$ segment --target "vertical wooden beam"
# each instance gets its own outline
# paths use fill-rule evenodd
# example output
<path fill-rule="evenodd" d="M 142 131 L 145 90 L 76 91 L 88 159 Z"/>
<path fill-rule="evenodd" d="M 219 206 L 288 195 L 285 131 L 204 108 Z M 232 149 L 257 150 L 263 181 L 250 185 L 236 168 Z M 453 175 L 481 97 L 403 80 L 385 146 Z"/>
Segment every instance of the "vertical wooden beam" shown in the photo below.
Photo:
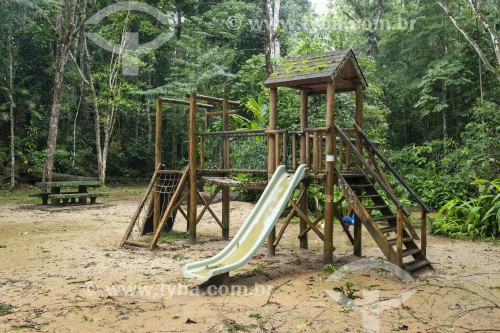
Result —
<path fill-rule="evenodd" d="M 353 227 L 354 247 L 353 253 L 357 256 L 362 256 L 362 223 L 358 216 L 355 216 L 355 222 Z M 350 210 L 348 214 L 352 214 Z"/>
<path fill-rule="evenodd" d="M 222 186 L 222 223 L 225 228 L 222 229 L 222 236 L 224 240 L 229 240 L 229 231 L 230 221 L 229 223 L 230 215 L 230 188 L 227 186 Z M 229 137 L 225 135 L 224 142 L 224 150 L 223 169 L 230 169 L 230 146 Z M 222 103 L 223 113 L 223 131 L 229 131 L 229 106 L 228 99 L 224 98 Z"/>
<path fill-rule="evenodd" d="M 159 169 L 162 162 L 162 104 L 160 98 L 156 98 L 156 113 L 155 136 L 155 165 Z M 156 233 L 161 217 L 161 210 L 160 195 L 158 191 L 158 186 L 155 179 L 155 185 L 153 195 L 153 203 L 154 207 L 153 216 L 153 228 L 155 233 Z"/>
<path fill-rule="evenodd" d="M 205 142 L 205 137 L 206 136 L 202 135 L 200 137 L 200 169 L 202 170 L 204 169 L 205 155 L 204 146 Z"/>
<path fill-rule="evenodd" d="M 326 173 L 325 186 L 325 215 L 324 238 L 323 263 L 324 265 L 333 263 L 333 253 L 334 249 L 333 242 L 333 224 L 334 204 L 333 200 L 334 188 L 334 171 L 335 167 L 334 156 L 335 133 L 334 128 L 335 104 L 335 93 L 334 82 L 328 82 L 327 85 L 326 125 L 329 129 L 326 138 L 326 160 L 325 169 Z"/>
<path fill-rule="evenodd" d="M 270 134 L 268 142 L 268 178 L 270 179 L 274 173 L 276 169 L 276 139 L 274 134 Z M 269 119 L 269 129 L 274 130 L 277 128 L 277 88 L 270 88 L 270 96 Z M 274 244 L 276 237 L 276 230 L 274 227 L 269 234 L 267 242 L 267 256 L 275 256 L 275 248 Z"/>
<path fill-rule="evenodd" d="M 297 168 L 297 155 L 296 157 L 297 149 L 296 144 L 297 138 L 297 134 L 293 133 L 295 134 L 292 134 L 292 170 L 294 170 L 294 172 Z"/>
<path fill-rule="evenodd" d="M 426 257 L 427 237 L 427 214 L 426 210 L 422 207 L 421 216 L 421 251 L 424 257 L 425 259 Z"/>
<path fill-rule="evenodd" d="M 280 159 L 281 155 L 280 146 L 280 136 L 279 134 L 275 134 L 275 165 L 276 167 L 280 165 Z"/>
<path fill-rule="evenodd" d="M 196 230 L 197 208 L 197 178 L 196 171 L 197 155 L 196 132 L 196 112 L 197 110 L 196 105 L 197 99 L 195 93 L 191 93 L 190 96 L 189 123 L 189 190 L 189 210 L 188 215 L 189 219 L 188 242 L 192 244 L 196 243 Z"/>
<path fill-rule="evenodd" d="M 402 206 L 398 206 L 397 216 L 396 221 L 397 226 L 396 235 L 396 265 L 399 267 L 403 267 L 403 265 L 402 261 L 403 259 L 402 254 L 402 250 L 403 242 L 402 244 L 403 232 L 403 211 Z"/>
<path fill-rule="evenodd" d="M 287 132 L 282 134 L 282 157 L 283 163 L 282 163 L 285 167 L 286 170 L 288 170 L 288 142 L 287 137 L 288 133 Z"/>
<path fill-rule="evenodd" d="M 362 85 L 358 84 L 355 91 L 356 103 L 355 102 L 356 107 L 355 122 L 361 129 L 363 126 L 363 92 Z M 362 222 L 357 217 L 354 226 L 354 255 L 358 256 L 362 256 Z M 356 141 L 356 149 L 361 153 L 363 148 L 361 134 L 357 132 Z M 361 167 L 361 162 L 357 157 L 356 160 L 357 166 Z M 350 157 L 346 155 L 346 162 L 350 161 Z"/>
<path fill-rule="evenodd" d="M 358 84 L 356 88 L 355 94 L 356 100 L 355 104 L 356 106 L 355 122 L 362 130 L 363 126 L 363 110 L 364 108 L 363 103 L 364 105 L 363 98 L 363 92 L 362 85 Z M 361 133 L 357 133 L 356 142 L 356 147 L 359 152 L 362 152 L 363 148 Z M 361 162 L 357 159 L 357 165 L 359 166 Z"/>
<path fill-rule="evenodd" d="M 313 172 L 314 174 L 318 174 L 319 168 L 319 159 L 320 159 L 319 155 L 318 136 L 318 132 L 314 132 L 313 135 Z"/>
<path fill-rule="evenodd" d="M 305 137 L 309 135 L 303 131 L 308 127 L 308 92 L 304 90 L 301 90 L 300 95 L 301 95 L 300 114 L 300 127 L 301 131 L 300 142 L 300 164 L 308 164 L 307 147 L 308 141 Z M 299 202 L 299 206 L 301 210 L 307 214 L 308 210 L 308 200 L 307 187 L 309 186 L 308 182 L 302 181 L 300 184 L 300 191 L 304 193 L 303 197 Z M 303 249 L 308 249 L 308 237 L 306 232 L 300 240 L 300 247 Z M 301 218 L 300 221 L 300 227 L 299 234 L 302 234 L 307 229 L 308 225 L 306 221 Z"/>

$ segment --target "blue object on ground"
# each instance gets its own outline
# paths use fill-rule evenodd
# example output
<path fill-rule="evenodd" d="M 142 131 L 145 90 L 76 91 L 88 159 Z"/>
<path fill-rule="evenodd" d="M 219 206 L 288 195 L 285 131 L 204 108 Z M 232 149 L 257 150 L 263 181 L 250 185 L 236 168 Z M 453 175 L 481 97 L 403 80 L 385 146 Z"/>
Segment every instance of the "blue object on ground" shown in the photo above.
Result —
<path fill-rule="evenodd" d="M 354 223 L 355 219 L 354 214 L 350 217 L 351 216 L 346 216 L 343 218 L 343 222 L 346 224 L 350 225 L 354 225 Z"/>

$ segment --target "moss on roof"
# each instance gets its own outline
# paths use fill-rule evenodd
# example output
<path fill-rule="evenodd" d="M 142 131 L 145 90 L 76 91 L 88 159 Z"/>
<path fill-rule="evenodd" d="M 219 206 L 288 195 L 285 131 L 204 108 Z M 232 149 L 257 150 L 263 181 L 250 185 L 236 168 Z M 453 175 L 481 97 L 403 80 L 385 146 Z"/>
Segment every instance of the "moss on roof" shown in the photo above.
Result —
<path fill-rule="evenodd" d="M 324 82 L 331 80 L 346 63 L 351 58 L 357 63 L 353 52 L 349 49 L 326 53 L 309 55 L 298 57 L 294 57 L 286 59 L 278 66 L 270 77 L 266 80 L 265 85 L 281 85 L 285 86 L 292 85 L 293 81 L 314 80 Z M 361 71 L 359 69 L 359 74 L 363 80 Z"/>

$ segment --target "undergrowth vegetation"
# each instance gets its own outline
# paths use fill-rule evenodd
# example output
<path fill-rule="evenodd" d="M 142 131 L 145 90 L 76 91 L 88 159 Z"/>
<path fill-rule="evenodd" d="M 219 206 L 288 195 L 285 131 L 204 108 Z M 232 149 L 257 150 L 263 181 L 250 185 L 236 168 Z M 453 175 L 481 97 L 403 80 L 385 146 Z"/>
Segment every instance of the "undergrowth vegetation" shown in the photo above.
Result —
<path fill-rule="evenodd" d="M 435 234 L 437 234 L 460 238 L 479 238 L 483 239 L 490 238 L 500 238 L 500 178 L 493 181 L 481 180 L 477 180 L 471 183 L 473 185 L 477 187 L 477 196 L 464 200 L 459 198 L 455 198 L 447 202 L 438 212 L 435 220 L 431 225 L 431 231 Z"/>

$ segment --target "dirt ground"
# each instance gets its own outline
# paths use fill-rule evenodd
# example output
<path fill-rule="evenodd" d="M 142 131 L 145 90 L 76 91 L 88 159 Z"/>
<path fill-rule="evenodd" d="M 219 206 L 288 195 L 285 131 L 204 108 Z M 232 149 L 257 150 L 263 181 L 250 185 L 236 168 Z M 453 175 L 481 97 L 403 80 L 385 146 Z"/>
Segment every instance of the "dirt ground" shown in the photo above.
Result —
<path fill-rule="evenodd" d="M 62 208 L 10 204 L 0 206 L 0 331 L 85 332 L 376 332 L 379 327 L 381 332 L 477 332 L 500 331 L 500 247 L 495 244 L 429 237 L 428 257 L 436 270 L 420 274 L 413 282 L 403 282 L 391 273 L 380 269 L 348 269 L 359 258 L 352 255 L 352 247 L 339 227 L 335 226 L 335 275 L 322 271 L 322 243 L 312 232 L 309 237 L 309 251 L 298 249 L 298 225 L 294 223 L 288 228 L 274 258 L 266 258 L 264 246 L 250 263 L 231 273 L 232 288 L 198 288 L 199 281 L 184 279 L 182 265 L 217 254 L 227 243 L 221 239 L 219 227 L 207 214 L 198 227 L 199 242 L 191 247 L 183 240 L 174 240 L 153 253 L 143 249 L 119 248 L 119 243 L 140 199 L 136 196 L 104 199 L 105 204 Z M 231 208 L 231 236 L 235 233 L 253 207 L 247 203 L 233 202 Z M 383 255 L 366 233 L 362 243 L 365 258 L 376 258 Z M 352 303 L 338 297 L 340 288 L 357 296 Z M 174 229 L 183 230 L 186 223 L 179 219 Z M 215 204 L 213 209 L 220 213 L 220 204 Z"/>

